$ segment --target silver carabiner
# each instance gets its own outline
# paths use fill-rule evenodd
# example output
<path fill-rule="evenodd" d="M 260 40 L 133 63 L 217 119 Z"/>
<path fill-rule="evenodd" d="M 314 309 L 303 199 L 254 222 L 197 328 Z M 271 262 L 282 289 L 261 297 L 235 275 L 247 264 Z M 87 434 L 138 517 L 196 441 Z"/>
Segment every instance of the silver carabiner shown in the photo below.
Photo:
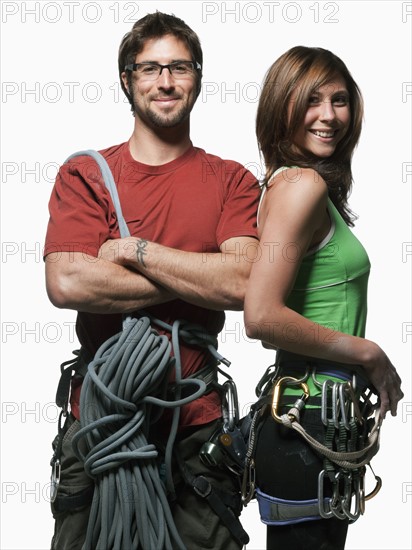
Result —
<path fill-rule="evenodd" d="M 242 488 L 242 502 L 245 508 L 255 495 L 256 483 L 255 464 L 253 459 L 250 459 L 249 464 L 245 466 Z"/>
<path fill-rule="evenodd" d="M 50 501 L 53 503 L 56 499 L 60 483 L 61 475 L 61 466 L 60 461 L 61 460 L 57 459 L 56 460 L 52 465 L 52 471 L 50 481 L 51 488 L 50 491 Z"/>
<path fill-rule="evenodd" d="M 223 408 L 224 428 L 229 431 L 233 431 L 239 420 L 239 412 L 237 391 L 235 383 L 231 378 L 223 384 L 224 392 L 223 405 L 222 403 Z"/>
<path fill-rule="evenodd" d="M 344 383 L 339 383 L 339 397 L 341 416 L 345 428 L 349 431 L 350 427 L 348 418 L 348 414 L 350 406 L 349 400 L 346 398 L 345 391 L 350 386 L 350 382 Z"/>
<path fill-rule="evenodd" d="M 352 492 L 352 474 L 353 473 L 349 472 L 345 474 L 345 480 L 344 497 L 342 501 L 342 508 L 347 518 L 349 519 L 350 523 L 354 523 L 359 517 L 361 513 L 360 500 L 360 481 L 359 477 L 355 480 L 356 484 Z M 353 513 L 351 511 L 351 507 L 352 503 L 353 495 L 355 496 L 355 509 Z"/>
<path fill-rule="evenodd" d="M 326 426 L 328 426 L 328 422 L 329 420 L 327 411 L 328 407 L 328 388 L 329 388 L 333 389 L 334 383 L 332 380 L 328 379 L 323 382 L 322 387 L 322 392 L 321 413 L 321 417 L 322 423 Z"/>
<path fill-rule="evenodd" d="M 318 480 L 318 503 L 319 513 L 322 518 L 327 519 L 331 518 L 334 514 L 331 508 L 331 499 L 324 496 L 324 480 L 326 472 L 323 470 L 319 473 Z"/>
<path fill-rule="evenodd" d="M 335 479 L 333 483 L 333 494 L 331 504 L 331 508 L 333 515 L 339 519 L 345 519 L 346 515 L 343 509 L 343 503 L 344 497 L 340 494 L 339 489 L 339 481 L 342 475 L 342 471 L 338 471 L 335 475 Z"/>
<path fill-rule="evenodd" d="M 332 416 L 334 425 L 336 429 L 339 429 L 339 386 L 340 384 L 336 382 L 333 383 L 332 392 Z"/>
<path fill-rule="evenodd" d="M 353 385 L 349 382 L 347 382 L 347 384 L 346 389 L 349 394 L 350 400 L 351 398 L 352 408 L 352 413 L 351 411 L 352 418 L 356 417 L 360 425 L 363 425 L 364 421 L 360 408 L 359 403 L 359 401 L 356 395 Z"/>

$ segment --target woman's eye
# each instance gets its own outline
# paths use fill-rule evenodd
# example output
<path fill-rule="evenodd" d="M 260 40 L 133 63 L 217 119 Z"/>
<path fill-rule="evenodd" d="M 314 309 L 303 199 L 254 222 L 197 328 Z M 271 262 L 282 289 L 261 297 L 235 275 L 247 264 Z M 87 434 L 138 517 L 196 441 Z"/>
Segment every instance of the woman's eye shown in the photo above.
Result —
<path fill-rule="evenodd" d="M 348 100 L 347 96 L 338 96 L 333 99 L 333 102 L 338 105 L 343 106 L 347 105 L 348 101 Z"/>

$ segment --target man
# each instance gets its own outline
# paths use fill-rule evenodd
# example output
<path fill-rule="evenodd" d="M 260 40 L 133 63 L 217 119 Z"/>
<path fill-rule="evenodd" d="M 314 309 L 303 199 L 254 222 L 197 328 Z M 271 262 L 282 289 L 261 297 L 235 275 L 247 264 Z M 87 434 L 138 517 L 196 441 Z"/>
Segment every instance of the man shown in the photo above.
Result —
<path fill-rule="evenodd" d="M 50 201 L 50 216 L 45 249 L 47 292 L 56 307 L 78 310 L 77 332 L 85 362 L 89 361 L 103 342 L 122 329 L 122 314 L 143 310 L 169 324 L 180 318 L 199 325 L 209 333 L 218 334 L 224 325 L 224 309 L 243 309 L 244 291 L 250 268 L 246 250 L 256 244 L 256 211 L 259 189 L 254 177 L 237 163 L 221 159 L 193 146 L 190 139 L 190 112 L 201 89 L 202 52 L 197 35 L 182 21 L 175 17 L 157 12 L 140 19 L 122 41 L 119 52 L 119 71 L 122 87 L 131 104 L 134 120 L 134 130 L 129 142 L 101 151 L 115 178 L 123 213 L 132 237 L 120 239 L 116 214 L 109 195 L 91 157 L 77 157 L 61 167 Z M 60 446 L 62 468 L 59 495 L 52 508 L 56 522 L 53 547 L 58 550 L 82 548 L 87 526 L 93 483 L 71 448 L 71 439 L 79 429 L 79 400 L 82 378 L 76 373 L 71 382 L 70 413 L 64 428 L 65 435 Z M 204 466 L 199 458 L 200 448 L 215 432 L 221 418 L 221 398 L 217 391 L 210 392 L 181 408 L 178 439 L 182 458 L 214 484 L 239 498 L 239 480 L 229 472 Z M 181 482 L 176 485 L 176 499 L 172 504 L 173 517 L 180 536 L 187 548 L 241 549 L 242 543 L 203 497 Z M 210 354 L 203 349 L 182 343 L 181 348 L 183 377 L 191 376 L 211 363 Z M 66 505 L 65 496 L 83 496 L 71 499 L 73 506 Z M 161 426 L 153 438 L 162 440 Z M 240 506 L 230 506 L 236 515 Z"/>

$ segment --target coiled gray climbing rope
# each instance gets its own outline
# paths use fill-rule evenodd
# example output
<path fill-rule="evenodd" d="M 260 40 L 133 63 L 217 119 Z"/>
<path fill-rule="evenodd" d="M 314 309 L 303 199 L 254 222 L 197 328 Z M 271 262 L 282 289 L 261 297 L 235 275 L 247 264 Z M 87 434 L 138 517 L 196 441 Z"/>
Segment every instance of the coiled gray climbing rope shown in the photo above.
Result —
<path fill-rule="evenodd" d="M 164 485 L 159 473 L 158 452 L 153 444 L 149 444 L 147 439 L 151 424 L 160 414 L 153 415 L 152 407 L 174 408 L 171 430 L 166 447 L 166 462 L 170 462 L 171 454 L 167 449 L 172 448 L 177 428 L 180 406 L 198 398 L 206 391 L 206 385 L 202 380 L 181 378 L 181 370 L 178 338 L 185 332 L 200 345 L 210 346 L 209 341 L 193 326 L 181 326 L 177 320 L 172 328 L 172 346 L 166 336 L 159 335 L 151 326 L 150 320 L 146 317 L 136 319 L 128 319 L 122 331 L 108 340 L 102 345 L 89 365 L 83 384 L 80 401 L 81 419 L 81 428 L 73 439 L 73 446 L 78 456 L 84 463 L 85 472 L 95 479 L 95 490 L 86 538 L 83 550 L 119 550 L 139 548 L 146 550 L 160 549 L 185 548 L 174 525 Z M 177 399 L 169 402 L 165 397 L 170 371 L 174 367 L 177 390 Z M 195 391 L 185 398 L 179 399 L 179 389 L 190 384 L 194 386 Z M 174 358 L 170 355 L 173 346 Z M 170 464 L 165 467 L 170 472 Z"/>

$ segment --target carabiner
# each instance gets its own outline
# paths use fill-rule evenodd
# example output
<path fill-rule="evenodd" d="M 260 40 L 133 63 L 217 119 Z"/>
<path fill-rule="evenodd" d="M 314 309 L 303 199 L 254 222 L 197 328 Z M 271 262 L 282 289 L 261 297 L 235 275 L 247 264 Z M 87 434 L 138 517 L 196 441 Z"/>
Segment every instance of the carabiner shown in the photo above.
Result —
<path fill-rule="evenodd" d="M 271 409 L 272 417 L 279 423 L 283 424 L 282 418 L 279 416 L 278 411 L 281 395 L 281 390 L 282 386 L 288 384 L 293 385 L 297 385 L 301 387 L 303 391 L 302 397 L 296 401 L 295 406 L 299 409 L 303 408 L 304 403 L 309 397 L 309 389 L 307 384 L 293 377 L 285 376 L 277 380 L 274 386 L 272 404 Z M 293 415 L 288 414 L 291 421 L 295 421 L 296 417 Z"/>
<path fill-rule="evenodd" d="M 376 482 L 375 488 L 367 495 L 364 498 L 365 501 L 369 500 L 376 496 L 377 494 L 380 490 L 382 486 L 382 481 L 381 477 L 376 475 L 371 465 L 368 462 L 368 465 L 371 470 L 373 475 L 374 475 Z"/>
<path fill-rule="evenodd" d="M 353 479 L 352 472 L 346 472 L 345 475 L 345 482 L 344 497 L 342 501 L 342 508 L 344 512 L 350 523 L 354 523 L 358 519 L 361 514 L 360 497 L 360 481 L 359 477 Z M 353 514 L 351 511 L 352 499 L 355 495 L 355 508 Z M 353 486 L 353 492 L 352 489 L 352 484 Z"/>
<path fill-rule="evenodd" d="M 360 408 L 358 399 L 355 392 L 355 389 L 352 383 L 348 382 L 345 389 L 348 393 L 352 404 L 351 410 L 352 408 L 352 414 L 351 412 L 352 418 L 356 417 L 360 425 L 363 425 L 364 421 Z"/>
<path fill-rule="evenodd" d="M 324 479 L 326 474 L 326 470 L 322 470 L 319 474 L 318 479 L 318 501 L 319 513 L 322 518 L 326 519 L 330 518 L 334 515 L 331 506 L 331 497 L 324 497 Z"/>
<path fill-rule="evenodd" d="M 61 472 L 61 468 L 60 461 L 61 460 L 57 459 L 52 463 L 52 471 L 50 481 L 50 487 L 51 485 L 50 494 L 50 500 L 53 504 L 57 496 L 58 490 L 60 484 Z"/>
<path fill-rule="evenodd" d="M 244 474 L 242 484 L 242 502 L 245 507 L 252 499 L 254 497 L 256 485 L 255 464 L 253 459 L 250 459 L 249 464 L 245 466 Z"/>
<path fill-rule="evenodd" d="M 334 418 L 334 414 L 332 419 L 328 419 L 328 388 L 333 389 L 334 385 L 333 381 L 329 379 L 327 379 L 323 382 L 322 387 L 322 391 L 321 414 L 321 419 L 324 426 L 328 426 L 328 422 Z"/>
<path fill-rule="evenodd" d="M 346 430 L 349 432 L 350 428 L 348 417 L 350 406 L 349 400 L 346 398 L 345 391 L 346 389 L 349 393 L 350 382 L 339 383 L 339 401 L 340 405 L 341 417 L 343 423 Z"/>
<path fill-rule="evenodd" d="M 332 392 L 332 413 L 334 425 L 336 429 L 339 429 L 339 407 L 340 409 L 339 402 L 339 388 L 340 384 L 336 382 L 333 383 Z"/>
<path fill-rule="evenodd" d="M 345 474 L 340 470 L 335 474 L 335 478 L 333 482 L 333 492 L 331 504 L 331 509 L 334 516 L 342 520 L 346 518 L 346 515 L 343 508 L 344 498 L 340 492 L 340 478 Z"/>
<path fill-rule="evenodd" d="M 239 412 L 237 391 L 235 383 L 232 379 L 228 379 L 223 385 L 224 392 L 223 405 L 222 403 L 223 408 L 224 428 L 229 431 L 233 431 L 237 424 L 239 420 Z M 227 406 L 225 409 L 225 404 Z"/>
<path fill-rule="evenodd" d="M 258 383 L 255 389 L 255 393 L 258 398 L 267 393 L 270 393 L 268 388 L 272 385 L 273 381 L 277 376 L 279 371 L 279 367 L 276 363 L 268 367 Z"/>

